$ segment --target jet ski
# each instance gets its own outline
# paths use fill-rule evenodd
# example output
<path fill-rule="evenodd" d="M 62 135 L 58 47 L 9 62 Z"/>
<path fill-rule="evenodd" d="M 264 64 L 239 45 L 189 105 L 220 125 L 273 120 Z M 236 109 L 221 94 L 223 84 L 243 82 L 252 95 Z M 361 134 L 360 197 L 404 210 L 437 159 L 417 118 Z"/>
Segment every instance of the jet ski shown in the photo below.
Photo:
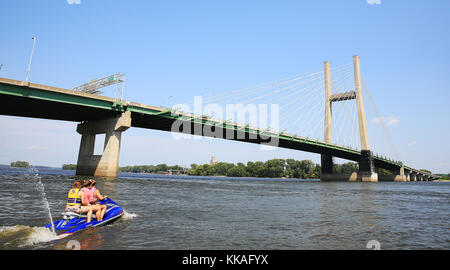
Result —
<path fill-rule="evenodd" d="M 102 221 L 97 221 L 95 214 L 92 214 L 91 222 L 87 223 L 87 218 L 86 214 L 79 214 L 72 212 L 63 212 L 62 215 L 63 215 L 62 219 L 52 222 L 56 233 L 61 236 L 67 236 L 74 233 L 91 227 L 95 227 L 99 226 L 104 225 L 115 220 L 119 218 L 124 214 L 124 210 L 116 203 L 110 198 L 107 198 L 99 202 L 100 204 L 107 205 L 107 208 Z M 47 228 L 53 228 L 51 223 L 45 226 Z"/>

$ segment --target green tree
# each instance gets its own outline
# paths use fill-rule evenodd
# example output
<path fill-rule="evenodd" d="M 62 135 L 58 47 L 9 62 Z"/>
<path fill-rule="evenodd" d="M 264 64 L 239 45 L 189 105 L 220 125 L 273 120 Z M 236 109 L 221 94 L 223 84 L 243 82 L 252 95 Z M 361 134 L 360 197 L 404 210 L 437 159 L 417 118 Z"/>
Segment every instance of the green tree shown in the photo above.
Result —
<path fill-rule="evenodd" d="M 76 170 L 77 165 L 75 164 L 63 164 L 62 167 L 63 170 Z"/>
<path fill-rule="evenodd" d="M 264 162 L 258 161 L 256 162 L 248 162 L 246 167 L 247 175 L 253 177 L 264 177 L 266 174 L 266 168 Z"/>
<path fill-rule="evenodd" d="M 158 171 L 166 171 L 168 170 L 168 166 L 165 164 L 158 164 L 155 169 Z"/>
<path fill-rule="evenodd" d="M 278 159 L 271 159 L 273 160 L 268 160 L 265 165 L 266 165 L 266 173 L 265 177 L 269 177 L 273 178 L 278 177 L 282 177 L 284 173 L 285 168 L 285 164 L 284 160 Z"/>
<path fill-rule="evenodd" d="M 29 163 L 24 161 L 17 161 L 15 162 L 11 162 L 10 165 L 12 167 L 21 167 L 26 168 L 30 167 Z"/>
<path fill-rule="evenodd" d="M 376 168 L 376 173 L 377 171 L 378 175 L 382 176 L 393 175 L 394 173 L 388 170 L 381 168 Z"/>
<path fill-rule="evenodd" d="M 232 177 L 243 177 L 247 176 L 246 171 L 246 170 L 245 166 L 240 165 L 238 166 L 234 166 L 228 170 L 227 175 L 227 176 Z"/>
<path fill-rule="evenodd" d="M 222 162 L 220 162 L 214 165 L 214 167 L 215 175 L 222 176 L 226 176 L 229 169 L 230 169 L 235 165 L 233 164 Z"/>
<path fill-rule="evenodd" d="M 340 164 L 336 164 L 334 165 L 334 169 L 335 173 L 342 174 L 350 174 L 354 172 L 358 172 L 358 163 L 352 162 L 347 162 L 349 163 Z"/>

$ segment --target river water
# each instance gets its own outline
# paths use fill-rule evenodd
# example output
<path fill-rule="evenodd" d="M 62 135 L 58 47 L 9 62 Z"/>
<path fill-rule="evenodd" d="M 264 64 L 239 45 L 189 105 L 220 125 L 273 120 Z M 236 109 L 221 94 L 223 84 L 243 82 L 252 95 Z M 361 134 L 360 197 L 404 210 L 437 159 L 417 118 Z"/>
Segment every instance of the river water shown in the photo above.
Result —
<path fill-rule="evenodd" d="M 263 249 L 366 249 L 368 242 L 374 240 L 384 249 L 449 249 L 450 183 L 440 182 L 395 183 L 391 182 L 369 183 L 326 183 L 315 180 L 251 179 L 212 177 L 173 176 L 129 173 L 121 173 L 118 179 L 108 180 L 96 178 L 98 188 L 124 208 L 126 214 L 115 222 L 106 226 L 88 229 L 59 240 L 50 230 L 43 227 L 50 221 L 48 210 L 43 202 L 42 194 L 36 186 L 36 176 L 45 188 L 45 194 L 53 220 L 59 219 L 65 205 L 67 193 L 75 179 L 74 171 L 37 167 L 33 170 L 0 166 L 0 249 L 66 249 L 70 240 L 77 240 L 82 249 Z"/>

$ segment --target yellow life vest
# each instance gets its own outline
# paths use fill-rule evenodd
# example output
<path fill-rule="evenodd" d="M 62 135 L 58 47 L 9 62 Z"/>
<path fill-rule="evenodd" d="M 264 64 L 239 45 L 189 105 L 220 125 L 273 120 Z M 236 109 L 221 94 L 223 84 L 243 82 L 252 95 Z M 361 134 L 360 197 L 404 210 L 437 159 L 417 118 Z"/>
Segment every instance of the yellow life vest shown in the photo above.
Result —
<path fill-rule="evenodd" d="M 67 205 L 72 206 L 77 206 L 75 205 L 81 206 L 82 200 L 81 201 L 81 196 L 77 193 L 79 193 L 79 189 L 71 189 L 68 194 Z"/>

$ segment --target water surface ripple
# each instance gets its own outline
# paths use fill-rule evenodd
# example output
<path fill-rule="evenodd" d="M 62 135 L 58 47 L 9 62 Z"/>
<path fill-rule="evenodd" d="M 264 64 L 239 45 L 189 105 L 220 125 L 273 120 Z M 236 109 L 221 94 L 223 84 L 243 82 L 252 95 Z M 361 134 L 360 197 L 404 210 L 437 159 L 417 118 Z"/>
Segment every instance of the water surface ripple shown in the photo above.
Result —
<path fill-rule="evenodd" d="M 450 249 L 449 228 L 450 183 L 425 182 L 397 183 L 388 182 L 372 183 L 326 183 L 314 180 L 252 179 L 176 176 L 122 173 L 118 179 L 108 180 L 97 178 L 99 189 L 122 206 L 127 213 L 115 223 L 102 227 L 92 228 L 63 239 L 58 239 L 42 226 L 49 223 L 48 212 L 42 204 L 41 194 L 32 180 L 33 175 L 26 169 L 0 167 L 0 249 L 65 249 L 69 240 L 79 240 L 82 249 L 365 249 L 368 241 L 377 240 L 383 249 Z M 37 167 L 40 179 L 45 188 L 45 192 L 53 218 L 59 219 L 64 208 L 67 193 L 76 178 L 73 171 Z"/>

